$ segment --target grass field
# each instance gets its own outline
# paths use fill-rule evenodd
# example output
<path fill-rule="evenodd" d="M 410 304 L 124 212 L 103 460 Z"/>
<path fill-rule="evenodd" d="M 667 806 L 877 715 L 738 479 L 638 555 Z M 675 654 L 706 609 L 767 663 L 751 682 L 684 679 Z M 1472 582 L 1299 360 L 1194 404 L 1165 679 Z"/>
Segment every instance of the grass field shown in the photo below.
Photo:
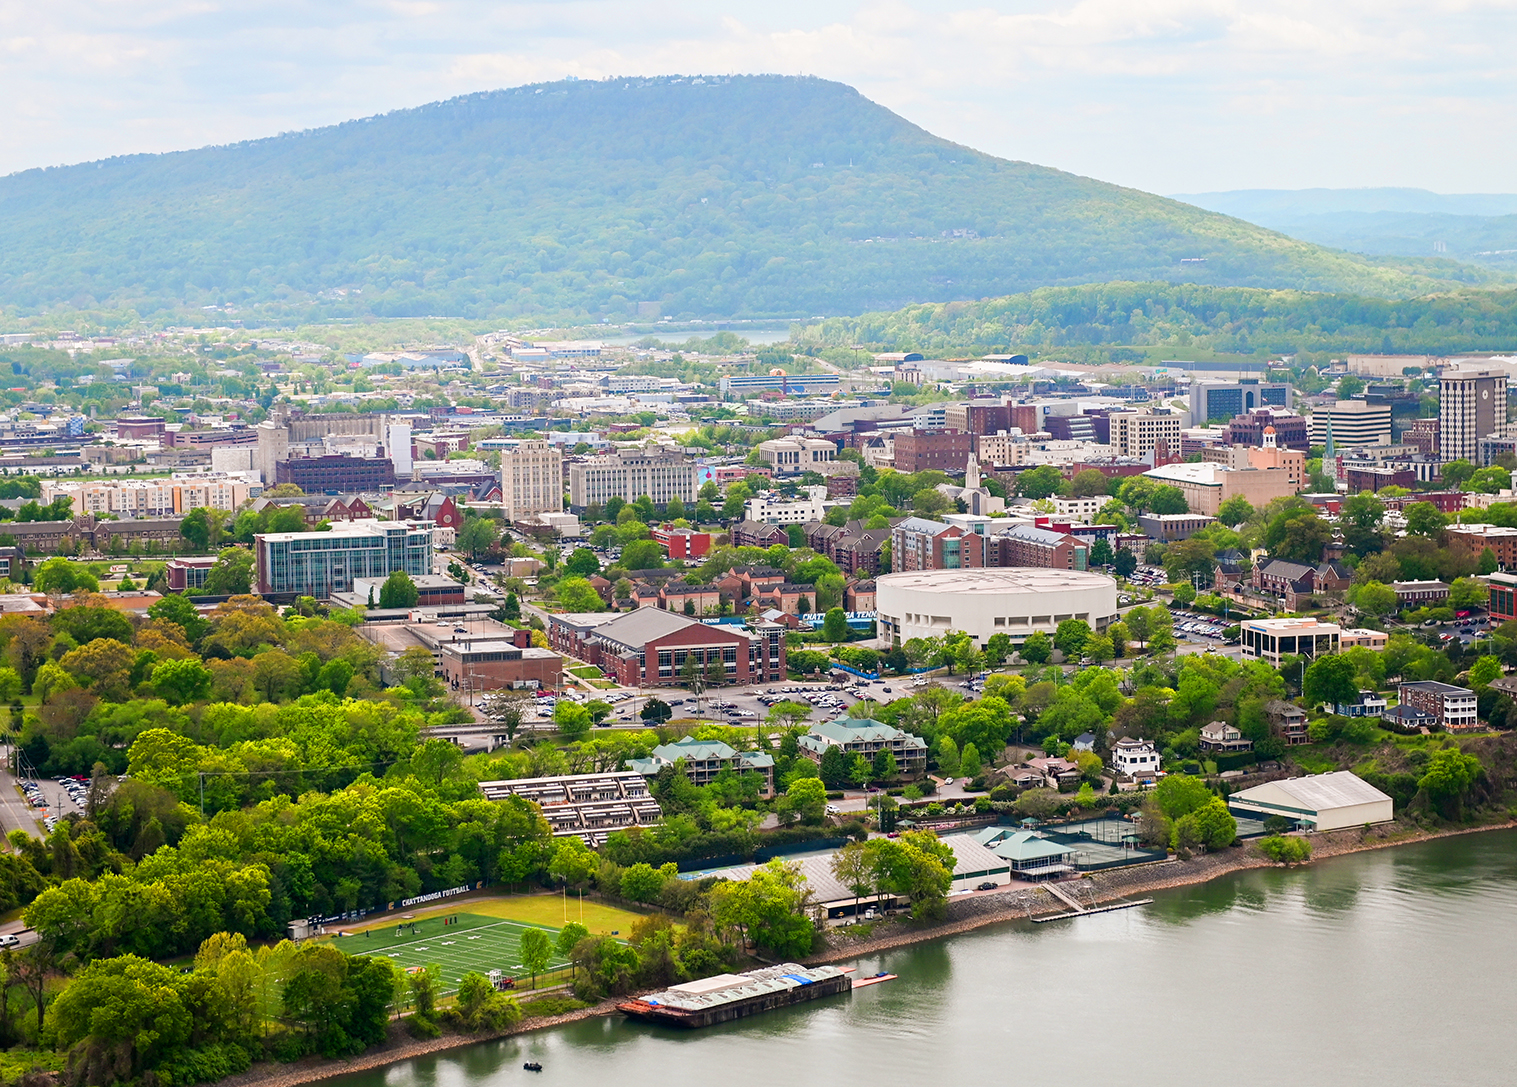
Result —
<path fill-rule="evenodd" d="M 485 973 L 495 968 L 517 978 L 518 989 L 530 988 L 531 978 L 520 968 L 519 943 L 521 933 L 532 927 L 545 929 L 555 941 L 560 928 L 569 921 L 583 924 L 593 934 L 626 938 L 640 914 L 594 902 L 556 895 L 540 894 L 488 897 L 412 912 L 414 917 L 346 929 L 353 934 L 339 940 L 340 949 L 354 955 L 387 955 L 400 968 L 437 965 L 441 992 L 452 993 L 467 970 Z M 538 976 L 538 987 L 565 980 L 567 961 L 555 956 L 549 972 Z M 457 919 L 457 924 L 443 924 L 449 916 Z"/>
<path fill-rule="evenodd" d="M 472 970 L 484 974 L 496 969 L 517 978 L 517 987 L 526 989 L 532 981 L 520 962 L 520 936 L 531 927 L 544 928 L 554 940 L 559 930 L 480 914 L 459 912 L 369 929 L 340 941 L 340 948 L 349 954 L 387 956 L 399 968 L 438 967 L 438 987 L 443 994 L 455 991 L 464 973 Z M 537 977 L 538 986 L 563 980 L 554 975 L 569 965 L 556 951 L 547 971 Z M 456 923 L 444 924 L 450 916 Z"/>

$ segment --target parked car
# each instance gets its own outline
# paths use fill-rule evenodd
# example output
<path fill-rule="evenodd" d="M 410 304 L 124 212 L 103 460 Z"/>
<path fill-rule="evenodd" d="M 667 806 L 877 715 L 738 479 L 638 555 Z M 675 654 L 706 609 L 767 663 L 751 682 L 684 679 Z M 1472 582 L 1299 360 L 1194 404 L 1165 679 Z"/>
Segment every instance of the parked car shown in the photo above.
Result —
<path fill-rule="evenodd" d="M 986 881 L 977 885 L 976 890 L 983 891 L 994 890 L 1000 886 L 999 884 L 993 881 Z"/>

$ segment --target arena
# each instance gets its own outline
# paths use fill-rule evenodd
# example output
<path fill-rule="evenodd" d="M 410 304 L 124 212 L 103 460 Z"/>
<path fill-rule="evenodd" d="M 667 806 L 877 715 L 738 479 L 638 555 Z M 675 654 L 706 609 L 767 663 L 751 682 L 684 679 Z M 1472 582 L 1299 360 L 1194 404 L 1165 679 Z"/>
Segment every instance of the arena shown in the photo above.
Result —
<path fill-rule="evenodd" d="M 1086 620 L 1094 630 L 1103 630 L 1118 618 L 1117 587 L 1113 578 L 1089 572 L 1040 568 L 981 568 L 906 572 L 881 575 L 877 580 L 877 609 L 881 643 L 898 645 L 912 638 L 936 637 L 955 630 L 969 634 L 982 648 L 993 634 L 1006 633 L 1017 646 L 1036 630 L 1052 635 L 1060 622 L 1070 619 Z"/>

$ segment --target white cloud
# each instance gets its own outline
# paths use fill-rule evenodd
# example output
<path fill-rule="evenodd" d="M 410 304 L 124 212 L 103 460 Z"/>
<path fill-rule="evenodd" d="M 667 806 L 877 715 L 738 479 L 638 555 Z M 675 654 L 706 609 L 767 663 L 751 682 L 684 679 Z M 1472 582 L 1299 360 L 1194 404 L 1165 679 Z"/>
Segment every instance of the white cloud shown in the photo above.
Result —
<path fill-rule="evenodd" d="M 1511 0 L 1341 0 L 1337 2 L 1226 0 L 772 0 L 762 6 L 722 0 L 538 0 L 524 4 L 483 0 L 269 0 L 253 5 L 211 0 L 0 0 L 0 92 L 9 107 L 0 170 L 223 142 L 327 123 L 491 87 L 574 76 L 767 71 L 814 74 L 847 82 L 931 131 L 985 150 L 1160 191 L 1262 186 L 1406 184 L 1456 191 L 1512 189 L 1517 7 Z"/>

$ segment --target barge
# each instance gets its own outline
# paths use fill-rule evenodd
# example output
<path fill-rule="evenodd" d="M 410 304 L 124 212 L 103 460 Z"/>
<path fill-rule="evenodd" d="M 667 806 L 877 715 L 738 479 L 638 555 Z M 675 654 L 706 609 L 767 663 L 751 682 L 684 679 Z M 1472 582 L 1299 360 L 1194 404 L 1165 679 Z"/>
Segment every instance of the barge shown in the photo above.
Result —
<path fill-rule="evenodd" d="M 833 966 L 805 967 L 791 962 L 740 974 L 723 974 L 672 987 L 664 991 L 620 1003 L 617 1009 L 627 1016 L 664 1025 L 691 1028 L 703 1027 L 848 991 L 851 987 L 849 971 Z"/>

